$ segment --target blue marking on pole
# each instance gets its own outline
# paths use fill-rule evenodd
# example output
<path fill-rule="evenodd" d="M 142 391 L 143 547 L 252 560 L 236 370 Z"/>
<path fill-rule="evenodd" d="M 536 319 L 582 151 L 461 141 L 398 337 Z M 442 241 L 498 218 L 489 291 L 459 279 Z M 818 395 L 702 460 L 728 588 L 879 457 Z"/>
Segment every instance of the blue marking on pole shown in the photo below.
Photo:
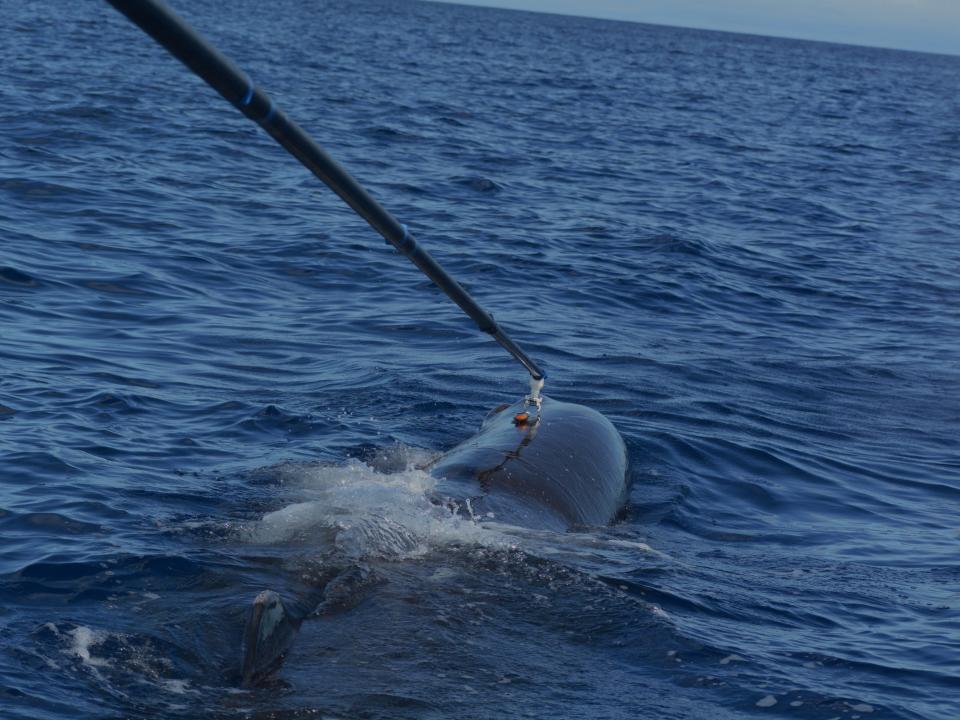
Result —
<path fill-rule="evenodd" d="M 411 236 L 407 225 L 402 223 L 400 225 L 403 231 L 403 235 L 399 243 L 401 251 L 408 256 L 413 253 L 417 246 L 415 241 Z"/>
<path fill-rule="evenodd" d="M 254 92 L 254 85 L 251 79 L 247 76 L 247 91 L 244 97 L 242 98 L 241 103 L 244 106 L 249 105 L 252 100 Z"/>
<path fill-rule="evenodd" d="M 269 109 L 267 114 L 264 118 L 262 122 L 266 123 L 267 122 L 271 121 L 275 114 L 276 108 L 274 102 L 272 98 L 270 98 L 270 104 Z"/>

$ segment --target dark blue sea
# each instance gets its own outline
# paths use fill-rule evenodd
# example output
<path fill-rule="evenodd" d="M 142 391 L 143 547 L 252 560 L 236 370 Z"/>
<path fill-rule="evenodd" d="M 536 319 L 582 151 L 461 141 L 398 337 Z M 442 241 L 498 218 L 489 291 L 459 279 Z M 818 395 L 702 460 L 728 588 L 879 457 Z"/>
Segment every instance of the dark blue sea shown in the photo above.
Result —
<path fill-rule="evenodd" d="M 8 720 L 159 718 L 775 718 L 863 720 L 960 718 L 960 58 L 402 0 L 176 0 L 176 9 L 245 70 L 409 228 L 548 371 L 547 395 L 601 410 L 626 438 L 633 487 L 625 517 L 613 526 L 550 534 L 445 515 L 426 499 L 435 481 L 416 466 L 473 434 L 490 408 L 527 392 L 526 374 L 410 264 L 261 131 L 104 3 L 0 0 L 0 718 Z M 241 635 L 251 598 L 267 587 L 290 599 L 314 597 L 333 568 L 355 565 L 368 573 L 338 612 L 307 621 L 276 679 L 252 691 L 238 688 Z"/>

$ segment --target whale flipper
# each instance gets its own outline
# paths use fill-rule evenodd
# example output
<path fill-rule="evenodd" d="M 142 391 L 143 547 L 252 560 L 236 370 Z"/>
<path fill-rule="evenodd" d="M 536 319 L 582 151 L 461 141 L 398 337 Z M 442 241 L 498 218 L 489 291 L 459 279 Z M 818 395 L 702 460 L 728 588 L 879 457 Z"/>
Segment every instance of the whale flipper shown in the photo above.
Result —
<path fill-rule="evenodd" d="M 242 687 L 250 687 L 256 685 L 279 668 L 287 651 L 290 647 L 302 621 L 302 617 L 289 611 L 278 594 L 270 590 L 265 590 L 256 597 L 251 607 L 243 637 Z"/>
<path fill-rule="evenodd" d="M 285 604 L 279 594 L 271 590 L 261 591 L 254 600 L 249 612 L 243 638 L 242 687 L 253 687 L 259 685 L 280 668 L 286 654 L 289 650 L 304 619 L 325 616 L 348 610 L 362 601 L 369 591 L 383 582 L 382 577 L 364 564 L 357 564 L 331 572 L 332 578 L 323 586 L 322 601 L 311 611 L 307 611 L 306 604 L 310 602 L 309 598 L 301 599 L 300 603 Z"/>

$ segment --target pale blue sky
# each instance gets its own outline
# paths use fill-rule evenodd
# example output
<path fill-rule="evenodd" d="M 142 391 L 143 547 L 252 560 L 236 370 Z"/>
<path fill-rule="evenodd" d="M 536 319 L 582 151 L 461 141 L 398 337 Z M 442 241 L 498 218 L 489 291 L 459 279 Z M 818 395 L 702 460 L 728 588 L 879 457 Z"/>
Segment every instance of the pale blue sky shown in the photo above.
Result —
<path fill-rule="evenodd" d="M 956 54 L 960 54 L 960 0 L 455 0 L 459 3 L 628 20 L 652 23 L 877 46 Z"/>

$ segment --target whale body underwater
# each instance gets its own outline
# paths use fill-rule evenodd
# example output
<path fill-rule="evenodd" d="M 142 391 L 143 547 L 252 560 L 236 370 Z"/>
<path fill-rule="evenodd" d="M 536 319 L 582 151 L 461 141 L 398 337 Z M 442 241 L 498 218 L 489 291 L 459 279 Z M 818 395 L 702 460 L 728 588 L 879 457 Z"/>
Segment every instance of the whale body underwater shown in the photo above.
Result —
<path fill-rule="evenodd" d="M 626 505 L 628 490 L 628 458 L 624 441 L 612 423 L 600 413 L 588 407 L 543 397 L 539 409 L 523 401 L 498 407 L 487 416 L 478 433 L 421 467 L 437 479 L 430 500 L 476 522 L 494 522 L 532 529 L 564 532 L 612 523 Z M 305 613 L 286 606 L 277 593 L 267 590 L 256 596 L 249 614 L 243 640 L 242 686 L 257 685 L 279 668 L 304 618 L 319 612 Z M 354 580 L 348 573 L 327 587 L 326 593 L 339 593 Z"/>

